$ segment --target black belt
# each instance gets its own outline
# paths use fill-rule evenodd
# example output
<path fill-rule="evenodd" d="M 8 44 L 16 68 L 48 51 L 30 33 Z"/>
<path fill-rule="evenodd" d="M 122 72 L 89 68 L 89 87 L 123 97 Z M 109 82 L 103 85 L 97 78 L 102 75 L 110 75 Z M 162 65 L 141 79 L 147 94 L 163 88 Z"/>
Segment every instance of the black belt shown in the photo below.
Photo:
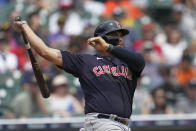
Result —
<path fill-rule="evenodd" d="M 111 115 L 99 113 L 97 116 L 97 118 L 111 119 L 112 120 L 116 121 L 125 125 L 128 126 L 129 122 L 129 119 L 120 117 L 113 115 Z"/>

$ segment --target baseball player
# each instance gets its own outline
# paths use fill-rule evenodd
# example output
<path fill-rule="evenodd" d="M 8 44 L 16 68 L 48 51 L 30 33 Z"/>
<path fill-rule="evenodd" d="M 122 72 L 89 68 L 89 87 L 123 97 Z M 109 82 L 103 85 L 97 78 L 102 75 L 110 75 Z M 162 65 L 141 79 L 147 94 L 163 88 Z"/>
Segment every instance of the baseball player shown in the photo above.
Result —
<path fill-rule="evenodd" d="M 123 44 L 123 36 L 127 35 L 130 32 L 126 29 L 122 28 L 120 24 L 117 21 L 109 20 L 99 25 L 96 29 L 95 28 L 94 37 L 88 39 L 87 43 L 96 49 L 99 53 L 95 55 L 71 53 L 69 52 L 51 48 L 46 45 L 32 30 L 25 21 L 19 21 L 15 22 L 15 26 L 19 32 L 20 31 L 23 30 L 25 33 L 32 46 L 39 54 L 41 56 L 55 64 L 63 70 L 79 78 L 80 83 L 84 93 L 85 103 L 85 116 L 84 131 L 104 131 L 108 130 L 123 131 L 130 131 L 130 128 L 128 127 L 129 121 L 132 111 L 132 105 L 134 93 L 135 89 L 136 89 L 137 81 L 143 69 L 145 64 L 144 60 L 142 56 L 129 50 L 122 48 Z"/>

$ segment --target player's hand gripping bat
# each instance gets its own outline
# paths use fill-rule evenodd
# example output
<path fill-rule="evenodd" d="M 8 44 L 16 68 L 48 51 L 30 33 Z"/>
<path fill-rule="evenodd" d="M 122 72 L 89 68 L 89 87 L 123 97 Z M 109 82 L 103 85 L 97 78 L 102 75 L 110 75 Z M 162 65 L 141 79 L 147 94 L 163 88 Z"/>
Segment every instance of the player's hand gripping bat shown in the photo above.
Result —
<path fill-rule="evenodd" d="M 46 85 L 45 81 L 43 77 L 43 75 L 37 62 L 32 52 L 30 44 L 27 39 L 24 32 L 22 30 L 21 34 L 22 32 L 22 36 L 25 44 L 25 48 L 26 48 L 31 62 L 34 74 L 37 81 L 37 83 L 40 89 L 41 93 L 44 98 L 48 98 L 50 95 L 49 89 Z M 20 16 L 16 16 L 18 17 L 15 17 L 15 21 L 20 21 L 22 20 Z"/>

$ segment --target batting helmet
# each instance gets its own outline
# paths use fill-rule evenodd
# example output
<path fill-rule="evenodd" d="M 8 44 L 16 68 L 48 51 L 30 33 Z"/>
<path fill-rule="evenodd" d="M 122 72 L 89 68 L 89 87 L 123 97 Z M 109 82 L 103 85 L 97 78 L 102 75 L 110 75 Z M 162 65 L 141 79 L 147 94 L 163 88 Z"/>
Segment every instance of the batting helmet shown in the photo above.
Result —
<path fill-rule="evenodd" d="M 127 29 L 123 28 L 122 27 L 119 23 L 120 22 L 118 22 L 114 20 L 109 20 L 107 21 L 106 21 L 103 23 L 97 26 L 97 28 L 96 28 L 94 33 L 94 37 L 101 36 L 106 42 L 110 44 L 117 45 L 119 43 L 119 39 L 115 37 L 107 36 L 106 35 L 115 31 L 118 31 L 122 33 L 122 36 L 124 36 L 130 33 L 129 32 Z"/>
<path fill-rule="evenodd" d="M 96 30 L 95 28 L 94 36 L 97 37 L 95 36 L 107 35 L 107 34 L 112 32 L 117 31 L 121 32 L 123 36 L 128 34 L 129 32 L 127 29 L 123 28 L 122 27 L 119 23 L 119 22 L 113 20 L 109 20 L 107 21 L 106 21 L 103 23 L 97 26 Z"/>

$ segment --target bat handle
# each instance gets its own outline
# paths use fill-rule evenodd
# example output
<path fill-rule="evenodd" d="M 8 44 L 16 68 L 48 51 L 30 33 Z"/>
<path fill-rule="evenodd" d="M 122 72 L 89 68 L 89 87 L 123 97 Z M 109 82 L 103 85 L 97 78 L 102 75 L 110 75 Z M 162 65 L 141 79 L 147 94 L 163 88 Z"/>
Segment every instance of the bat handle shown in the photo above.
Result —
<path fill-rule="evenodd" d="M 30 45 L 25 35 L 24 31 L 20 32 L 22 33 L 22 35 L 25 45 L 26 49 L 30 49 Z M 20 16 L 16 16 L 15 19 L 15 21 L 22 21 L 22 17 Z"/>
<path fill-rule="evenodd" d="M 28 45 L 29 44 L 24 32 L 22 30 L 21 34 L 22 32 L 22 35 L 25 45 Z"/>

